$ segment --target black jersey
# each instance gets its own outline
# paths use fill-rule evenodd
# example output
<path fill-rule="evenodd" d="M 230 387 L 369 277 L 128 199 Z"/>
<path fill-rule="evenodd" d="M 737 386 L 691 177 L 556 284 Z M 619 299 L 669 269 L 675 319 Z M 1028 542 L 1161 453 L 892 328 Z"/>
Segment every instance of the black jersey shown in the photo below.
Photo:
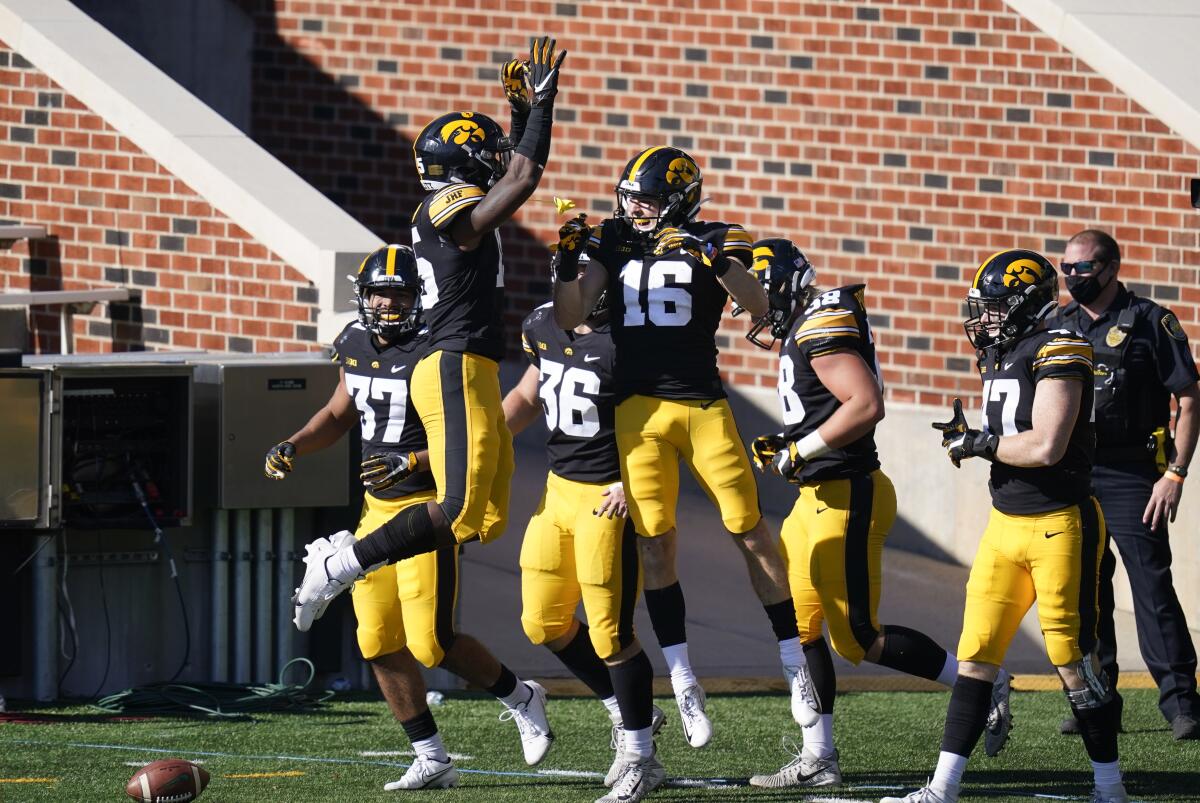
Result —
<path fill-rule="evenodd" d="M 728 297 L 711 269 L 681 250 L 656 258 L 646 251 L 642 239 L 628 235 L 627 225 L 610 219 L 594 229 L 586 254 L 606 267 L 613 336 L 620 358 L 617 365 L 617 400 L 636 394 L 672 399 L 718 399 L 726 396 L 718 371 L 715 333 Z M 747 266 L 752 262 L 752 239 L 742 227 L 718 222 L 690 222 L 680 228 L 718 246 L 726 256 L 738 258 Z"/>
<path fill-rule="evenodd" d="M 462 251 L 448 235 L 447 229 L 458 215 L 466 214 L 485 198 L 485 191 L 473 185 L 454 183 L 428 195 L 417 209 L 413 217 L 412 242 L 423 287 L 421 299 L 424 321 L 429 331 L 430 349 L 476 354 L 499 361 L 505 352 L 502 317 L 504 273 L 499 231 L 484 235 L 475 250 Z"/>
<path fill-rule="evenodd" d="M 538 392 L 550 432 L 547 445 L 552 473 L 567 479 L 582 482 L 615 482 L 621 478 L 614 428 L 615 400 L 613 374 L 615 350 L 609 325 L 602 325 L 583 335 L 562 330 L 555 324 L 552 305 L 546 303 L 527 317 L 522 326 L 522 345 L 531 363 L 539 369 Z"/>
<path fill-rule="evenodd" d="M 1003 350 L 993 347 L 982 351 L 978 366 L 983 382 L 983 430 L 1001 436 L 1012 436 L 1032 429 L 1032 410 L 1037 382 L 1049 379 L 1080 380 L 1083 390 L 1079 410 L 1064 457 L 1052 467 L 1013 467 L 995 460 L 991 468 L 990 488 L 994 507 L 1004 513 L 1015 514 L 1041 513 L 1084 502 L 1091 494 L 1090 478 L 1095 451 L 1095 433 L 1093 423 L 1093 350 L 1088 341 L 1079 335 L 1064 329 L 1047 329 L 1030 334 Z"/>
<path fill-rule="evenodd" d="M 793 442 L 816 431 L 842 404 L 821 382 L 812 366 L 812 359 L 837 351 L 849 351 L 860 355 L 878 381 L 879 370 L 873 339 L 863 301 L 864 285 L 853 285 L 823 292 L 812 301 L 797 318 L 781 347 L 778 387 L 786 438 Z M 851 443 L 830 451 L 806 463 L 797 476 L 799 483 L 843 478 L 875 471 L 880 465 L 872 430 Z"/>
<path fill-rule="evenodd" d="M 428 337 L 423 333 L 415 334 L 383 348 L 377 347 L 373 335 L 357 321 L 345 328 L 335 342 L 334 361 L 342 367 L 345 377 L 345 389 L 359 411 L 362 430 L 362 457 L 385 453 L 407 454 L 427 448 L 426 431 L 410 400 L 409 382 L 417 362 L 428 353 Z M 371 493 L 379 498 L 392 499 L 435 488 L 433 473 L 426 471 L 415 474 L 385 491 Z"/>

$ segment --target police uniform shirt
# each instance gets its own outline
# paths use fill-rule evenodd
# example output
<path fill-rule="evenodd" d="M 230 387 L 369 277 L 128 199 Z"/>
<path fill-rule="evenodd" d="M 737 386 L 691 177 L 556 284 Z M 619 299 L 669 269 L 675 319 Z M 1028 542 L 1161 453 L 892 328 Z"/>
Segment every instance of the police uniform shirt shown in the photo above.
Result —
<path fill-rule="evenodd" d="M 1129 447 L 1144 448 L 1153 430 L 1169 425 L 1170 397 L 1197 382 L 1198 374 L 1185 333 L 1175 315 L 1149 299 L 1141 298 L 1121 285 L 1112 305 L 1095 320 L 1074 301 L 1058 312 L 1058 325 L 1079 332 L 1092 343 L 1095 351 L 1096 431 L 1100 452 L 1098 462 L 1104 463 L 1104 449 Z M 1131 309 L 1136 316 L 1128 330 L 1119 325 L 1120 313 Z M 1117 350 L 1124 350 L 1117 365 Z M 1153 455 L 1147 450 L 1147 460 Z"/>
<path fill-rule="evenodd" d="M 1032 410 L 1037 383 L 1044 380 L 1081 381 L 1083 389 L 1079 409 L 1064 456 L 1056 465 L 1044 467 L 1015 467 L 994 460 L 991 469 L 990 489 L 994 508 L 1006 514 L 1042 513 L 1085 502 L 1091 494 L 1091 471 L 1095 449 L 1095 434 L 1091 419 L 1093 399 L 1092 372 L 1092 347 L 1082 336 L 1062 329 L 1033 332 L 1002 349 L 991 347 L 981 352 L 978 366 L 983 383 L 983 430 L 1004 437 L 1032 430 Z"/>
<path fill-rule="evenodd" d="M 781 347 L 778 386 L 786 438 L 795 442 L 816 430 L 841 406 L 840 402 L 821 382 L 812 366 L 812 359 L 842 350 L 859 354 L 878 381 L 879 372 L 873 339 L 863 302 L 864 286 L 859 284 L 819 293 L 797 318 Z M 836 479 L 869 473 L 880 467 L 872 430 L 850 444 L 834 449 L 806 463 L 797 476 L 800 483 L 829 479 Z"/>
<path fill-rule="evenodd" d="M 583 335 L 562 330 L 555 324 L 552 305 L 547 304 L 537 308 L 522 324 L 522 346 L 531 363 L 539 369 L 538 392 L 550 431 L 547 447 L 551 470 L 557 476 L 574 481 L 591 483 L 614 482 L 621 478 L 614 428 L 615 397 L 613 375 L 615 350 L 609 326 L 604 324 Z"/>
<path fill-rule="evenodd" d="M 447 231 L 458 215 L 467 214 L 487 195 L 484 190 L 473 185 L 455 183 L 427 195 L 413 216 L 412 242 L 423 284 L 422 295 L 423 319 L 429 331 L 430 351 L 441 350 L 459 353 L 471 353 L 499 361 L 505 352 L 502 316 L 504 275 L 499 231 L 484 235 L 475 249 L 463 252 L 454 242 Z"/>
<path fill-rule="evenodd" d="M 342 367 L 345 375 L 345 388 L 359 412 L 362 429 L 362 457 L 388 453 L 407 455 L 427 448 L 426 433 L 410 399 L 409 386 L 412 373 L 418 361 L 428 353 L 429 341 L 424 332 L 412 334 L 385 347 L 378 346 L 374 337 L 359 321 L 347 326 L 336 340 L 333 361 Z M 378 498 L 393 499 L 436 488 L 432 472 L 425 471 L 414 474 L 385 491 L 371 493 Z"/>
<path fill-rule="evenodd" d="M 680 250 L 655 258 L 642 238 L 632 234 L 627 223 L 609 219 L 593 230 L 586 254 L 604 265 L 609 275 L 608 291 L 613 337 L 620 355 L 616 376 L 618 401 L 637 394 L 667 399 L 712 400 L 726 397 L 718 370 L 715 334 L 728 296 L 710 267 Z M 716 245 L 726 257 L 739 259 L 746 266 L 752 261 L 752 240 L 742 227 L 718 222 L 690 222 L 679 228 Z"/>

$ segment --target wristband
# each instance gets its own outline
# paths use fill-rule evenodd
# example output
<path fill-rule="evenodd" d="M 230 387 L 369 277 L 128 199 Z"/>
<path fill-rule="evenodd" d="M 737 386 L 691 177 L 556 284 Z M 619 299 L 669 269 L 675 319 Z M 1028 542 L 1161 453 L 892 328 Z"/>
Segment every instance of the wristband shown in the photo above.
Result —
<path fill-rule="evenodd" d="M 712 264 L 711 268 L 714 275 L 718 278 L 723 277 L 729 270 L 732 264 L 730 258 L 726 256 L 722 253 L 718 252 L 716 256 L 712 259 Z"/>
<path fill-rule="evenodd" d="M 564 259 L 561 255 L 561 251 L 556 251 L 552 260 L 552 267 L 556 281 L 567 283 L 575 281 L 579 275 L 579 261 L 578 256 L 573 259 Z"/>
<path fill-rule="evenodd" d="M 1185 478 L 1180 476 L 1174 472 L 1169 469 L 1162 475 L 1170 481 L 1183 485 L 1185 481 Z"/>
<path fill-rule="evenodd" d="M 540 166 L 544 167 L 548 158 L 551 142 L 551 132 L 553 121 L 553 104 L 535 107 L 530 111 L 526 126 L 515 152 L 533 161 Z"/>
<path fill-rule="evenodd" d="M 831 447 L 825 442 L 818 431 L 813 431 L 796 443 L 797 455 L 805 461 L 821 456 L 831 451 Z"/>

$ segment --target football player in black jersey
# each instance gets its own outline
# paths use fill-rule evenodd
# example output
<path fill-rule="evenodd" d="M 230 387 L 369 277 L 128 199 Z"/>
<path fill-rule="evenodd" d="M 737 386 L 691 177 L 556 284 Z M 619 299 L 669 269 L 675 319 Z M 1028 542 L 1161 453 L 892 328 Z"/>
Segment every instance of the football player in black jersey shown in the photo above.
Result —
<path fill-rule="evenodd" d="M 626 785 L 645 795 L 662 783 L 665 773 L 653 751 L 652 738 L 665 717 L 652 701 L 653 669 L 634 632 L 633 614 L 641 582 L 636 532 L 626 508 L 614 430 L 614 352 L 604 296 L 585 322 L 568 332 L 557 326 L 550 303 L 538 308 L 523 322 L 522 345 L 531 363 L 521 381 L 505 398 L 506 419 L 515 435 L 543 414 L 550 433 L 547 442 L 550 469 L 543 498 L 527 527 L 521 551 L 522 623 L 529 640 L 546 646 L 605 703 L 613 723 L 612 744 L 617 753 L 604 781 L 614 792 L 600 801 L 631 801 Z M 627 751 L 635 756 L 650 752 L 650 761 L 641 764 L 625 755 Z M 574 614 L 582 600 L 588 624 L 582 623 Z M 637 765 L 636 778 L 624 779 L 625 768 Z"/>
<path fill-rule="evenodd" d="M 958 654 L 960 671 L 950 700 L 937 767 L 929 786 L 901 798 L 884 798 L 884 803 L 955 803 L 963 771 L 986 722 L 993 680 L 1020 622 L 1035 601 L 1049 659 L 1057 669 L 1072 710 L 1078 720 L 1095 777 L 1092 803 L 1127 803 L 1118 762 L 1116 697 L 1096 659 L 1099 571 L 1106 535 L 1101 508 L 1091 493 L 1090 477 L 1094 454 L 1092 345 L 1078 333 L 1047 329 L 1044 319 L 1057 307 L 1057 274 L 1051 263 L 1037 252 L 1012 248 L 989 256 L 978 269 L 968 294 L 966 332 L 977 353 L 983 388 L 982 428 L 970 427 L 956 399 L 952 421 L 935 425 L 954 465 L 975 456 L 991 462 L 990 488 L 993 509 L 971 569 Z"/>
<path fill-rule="evenodd" d="M 312 561 L 296 597 L 302 606 L 335 596 L 368 567 L 454 546 L 476 537 L 485 542 L 500 536 L 507 522 L 509 488 L 514 464 L 511 434 L 503 420 L 498 361 L 503 353 L 502 309 L 503 267 L 498 230 L 536 190 L 549 154 L 554 100 L 565 51 L 556 51 L 554 41 L 548 37 L 533 42 L 528 62 L 504 67 L 501 77 L 513 108 L 515 146 L 492 119 L 474 112 L 454 112 L 434 119 L 414 140 L 414 157 L 421 184 L 430 192 L 413 215 L 412 239 L 422 283 L 421 299 L 429 335 L 428 352 L 414 370 L 411 400 L 429 439 L 429 464 L 437 489 L 436 498 L 423 505 L 409 506 L 348 549 L 336 550 L 323 561 Z"/>
<path fill-rule="evenodd" d="M 877 614 L 881 592 L 883 546 L 896 516 L 896 493 L 888 476 L 881 471 L 873 431 L 885 414 L 881 377 L 861 284 L 820 291 L 814 285 L 815 269 L 790 239 L 767 239 L 755 242 L 753 269 L 768 295 L 769 313 L 754 323 L 747 339 L 768 350 L 781 340 L 778 386 L 784 431 L 754 439 L 753 456 L 760 470 L 770 470 L 799 486 L 797 499 L 780 533 L 800 633 L 821 719 L 803 732 L 803 750 L 777 773 L 752 777 L 750 785 L 767 787 L 822 786 L 841 783 L 841 774 L 833 739 L 833 710 L 836 688 L 834 665 L 821 628 L 827 623 L 834 651 L 855 665 L 865 660 L 952 687 L 957 674 L 957 660 L 924 633 L 898 625 L 880 625 Z M 989 731 L 988 753 L 995 756 L 1007 737 L 1008 677 L 1004 671 L 997 681 L 996 727 Z M 765 329 L 772 335 L 768 342 L 759 336 Z"/>
<path fill-rule="evenodd" d="M 717 507 L 725 527 L 744 555 L 754 589 L 767 613 L 780 646 L 781 659 L 789 679 L 799 678 L 804 662 L 782 558 L 762 519 L 752 468 L 719 377 L 715 333 L 728 297 L 757 317 L 767 313 L 766 294 L 750 272 L 752 238 L 741 226 L 696 220 L 703 199 L 701 170 L 691 156 L 676 148 L 659 146 L 642 150 L 625 167 L 616 186 L 617 214 L 592 229 L 581 216 L 563 227 L 556 257 L 555 312 L 558 325 L 570 329 L 582 321 L 601 294 L 607 292 L 617 353 L 615 429 L 629 508 L 639 535 L 648 611 L 668 664 L 685 734 L 693 747 L 704 746 L 711 736 L 704 695 L 688 662 L 684 618 L 684 600 L 675 569 L 679 461 L 683 460 Z M 807 721 L 817 715 L 796 693 L 792 712 Z M 579 266 L 586 250 L 587 270 L 580 277 Z"/>
<path fill-rule="evenodd" d="M 343 532 L 309 545 L 307 562 L 323 555 L 334 541 L 341 546 L 363 537 L 407 507 L 428 503 L 435 495 L 433 476 L 428 470 L 426 435 L 410 401 L 413 369 L 430 347 L 421 325 L 420 282 L 411 248 L 390 244 L 371 253 L 361 265 L 355 280 L 359 317 L 337 337 L 334 356 L 341 378 L 328 403 L 299 431 L 267 452 L 265 472 L 272 479 L 284 479 L 298 457 L 333 445 L 359 421 L 362 429 L 362 475 L 367 494 L 356 533 Z M 459 575 L 458 547 L 412 557 L 375 571 L 354 585 L 352 593 L 360 651 L 371 666 L 391 710 L 412 742 L 418 756 L 401 780 L 387 784 L 386 789 L 440 788 L 456 785 L 457 772 L 444 749 L 433 718 L 425 702 L 425 687 L 416 661 L 428 667 L 441 666 L 499 697 L 518 724 L 527 761 L 532 764 L 544 757 L 553 736 L 545 719 L 544 692 L 537 683 L 520 681 L 474 637 L 454 631 Z M 318 606 L 296 607 L 296 625 L 305 631 L 329 602 L 323 600 Z"/>

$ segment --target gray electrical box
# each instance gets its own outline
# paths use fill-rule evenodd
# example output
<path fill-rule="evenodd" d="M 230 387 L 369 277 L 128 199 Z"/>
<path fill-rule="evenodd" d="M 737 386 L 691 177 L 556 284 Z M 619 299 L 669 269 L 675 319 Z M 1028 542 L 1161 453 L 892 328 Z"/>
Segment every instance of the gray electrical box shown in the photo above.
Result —
<path fill-rule="evenodd" d="M 350 471 L 350 450 L 347 437 L 327 449 L 297 458 L 294 471 L 282 482 L 264 477 L 264 457 L 269 448 L 299 430 L 330 398 L 339 380 L 338 367 L 321 355 L 248 355 L 244 357 L 215 355 L 196 365 L 198 431 L 204 433 L 198 452 L 210 451 L 206 472 L 216 482 L 216 507 L 224 509 L 247 509 L 345 506 L 348 502 L 348 479 Z"/>

